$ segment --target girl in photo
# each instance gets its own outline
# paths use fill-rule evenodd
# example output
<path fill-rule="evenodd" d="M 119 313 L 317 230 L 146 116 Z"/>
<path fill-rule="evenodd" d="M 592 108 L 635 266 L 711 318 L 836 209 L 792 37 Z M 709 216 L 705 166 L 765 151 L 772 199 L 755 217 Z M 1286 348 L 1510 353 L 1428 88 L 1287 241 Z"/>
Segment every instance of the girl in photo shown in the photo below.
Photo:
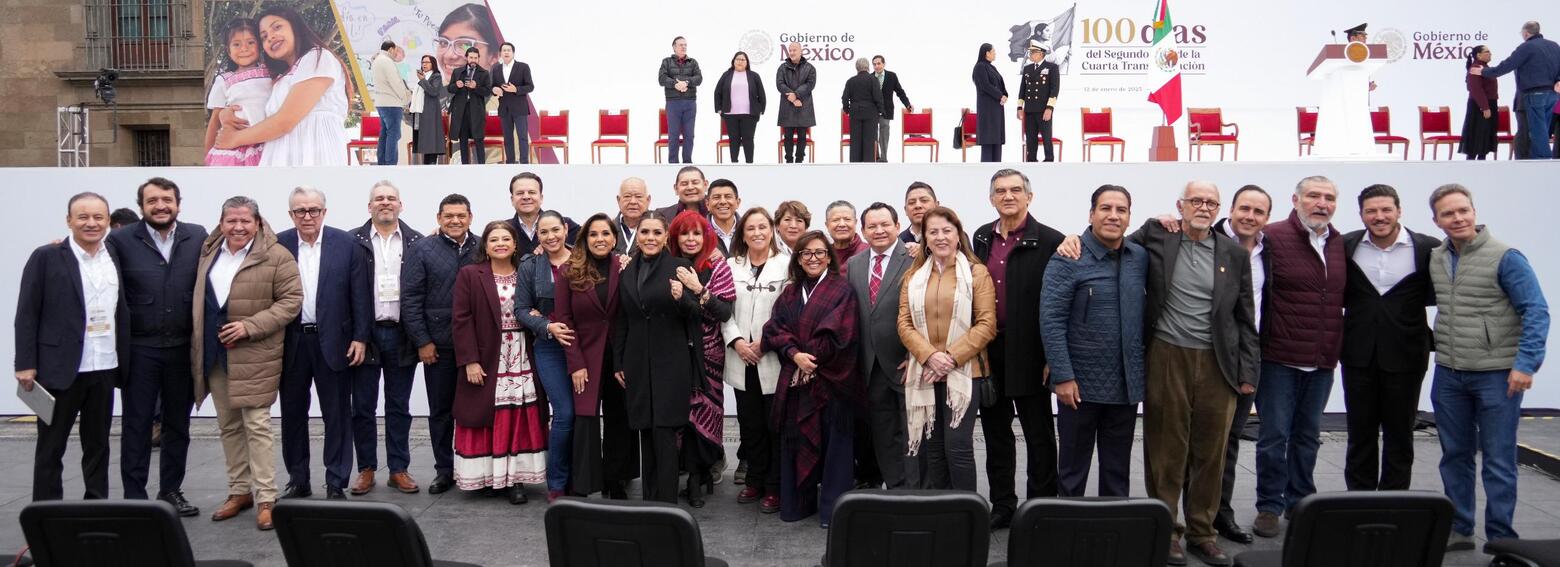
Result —
<path fill-rule="evenodd" d="M 212 84 L 206 106 L 212 111 L 204 141 L 206 151 L 205 164 L 209 166 L 254 166 L 260 163 L 263 147 L 258 144 L 240 146 L 229 149 L 218 149 L 215 145 L 221 126 L 220 117 L 223 109 L 231 109 L 235 116 L 253 122 L 259 122 L 266 117 L 266 104 L 273 90 L 268 68 L 261 64 L 261 53 L 258 27 L 254 20 L 246 18 L 235 18 L 224 26 L 222 34 L 226 47 L 226 55 L 219 64 L 219 73 Z"/>
<path fill-rule="evenodd" d="M 265 63 L 274 78 L 271 94 L 265 106 L 267 116 L 262 120 L 240 120 L 225 109 L 222 114 L 222 130 L 217 134 L 216 147 L 227 149 L 263 143 L 265 147 L 260 161 L 261 165 L 282 166 L 344 165 L 347 161 L 344 149 L 348 138 L 344 125 L 349 108 L 350 86 L 342 63 L 307 24 L 302 15 L 293 8 L 277 6 L 266 9 L 258 18 L 260 44 L 265 56 Z"/>

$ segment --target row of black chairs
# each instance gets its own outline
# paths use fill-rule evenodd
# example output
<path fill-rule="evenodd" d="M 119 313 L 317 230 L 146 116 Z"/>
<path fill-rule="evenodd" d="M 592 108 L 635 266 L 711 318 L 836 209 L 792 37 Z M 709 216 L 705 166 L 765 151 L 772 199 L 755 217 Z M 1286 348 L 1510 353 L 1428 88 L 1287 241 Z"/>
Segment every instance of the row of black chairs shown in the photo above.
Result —
<path fill-rule="evenodd" d="M 1428 492 L 1319 493 L 1301 501 L 1280 550 L 1243 552 L 1234 559 L 1237 566 L 1417 567 L 1441 565 L 1453 510 L 1444 495 Z M 847 493 L 837 504 L 821 564 L 830 567 L 985 567 L 989 549 L 988 506 L 983 497 L 969 492 L 864 490 Z M 1172 526 L 1168 508 L 1154 499 L 1031 499 L 1020 507 L 1012 522 L 1006 561 L 991 566 L 1089 565 L 1103 567 L 1164 565 Z M 242 561 L 196 561 L 173 507 L 159 501 L 60 501 L 34 503 L 23 510 L 21 520 L 34 562 L 41 567 L 139 565 L 231 567 L 251 565 Z M 544 515 L 550 565 L 572 567 L 725 566 L 727 562 L 705 555 L 698 523 L 685 509 L 659 504 L 565 498 L 553 503 Z M 277 504 L 274 519 L 286 562 L 290 566 L 464 567 L 470 564 L 434 560 L 415 520 L 400 506 L 386 503 L 287 500 Z M 1552 567 L 1560 564 L 1560 541 L 1499 540 L 1486 545 L 1495 566 Z"/>

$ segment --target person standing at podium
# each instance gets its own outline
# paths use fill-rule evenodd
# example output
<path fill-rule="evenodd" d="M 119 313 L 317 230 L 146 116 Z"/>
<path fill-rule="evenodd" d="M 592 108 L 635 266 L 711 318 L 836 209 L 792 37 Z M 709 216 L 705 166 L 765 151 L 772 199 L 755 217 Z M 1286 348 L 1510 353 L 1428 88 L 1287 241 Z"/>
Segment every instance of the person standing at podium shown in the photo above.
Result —
<path fill-rule="evenodd" d="M 1459 152 L 1465 154 L 1468 160 L 1485 160 L 1488 154 L 1497 150 L 1497 118 L 1493 113 L 1498 107 L 1498 81 L 1493 78 L 1469 73 L 1465 78 L 1469 95 L 1468 105 L 1462 130 Z M 1469 69 L 1488 66 L 1492 54 L 1485 45 L 1477 45 L 1470 52 L 1465 66 Z"/>
<path fill-rule="evenodd" d="M 1517 159 L 1552 159 L 1554 155 L 1548 143 L 1551 108 L 1555 107 L 1560 96 L 1556 89 L 1560 89 L 1560 44 L 1543 37 L 1538 21 L 1527 21 L 1520 30 L 1524 41 L 1508 58 L 1498 65 L 1470 68 L 1469 74 L 1495 78 L 1516 70 L 1516 108 L 1526 109 L 1526 113 L 1518 116 Z M 1528 152 L 1523 152 L 1523 137 L 1527 137 Z"/>

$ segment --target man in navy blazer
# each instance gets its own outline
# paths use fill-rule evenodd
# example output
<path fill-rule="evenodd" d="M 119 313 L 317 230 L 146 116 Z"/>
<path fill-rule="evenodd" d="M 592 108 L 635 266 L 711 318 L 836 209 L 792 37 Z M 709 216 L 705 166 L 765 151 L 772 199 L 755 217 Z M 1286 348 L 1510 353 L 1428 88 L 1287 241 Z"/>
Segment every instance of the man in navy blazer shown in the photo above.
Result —
<path fill-rule="evenodd" d="M 128 333 L 124 332 L 129 318 L 117 272 L 117 253 L 105 239 L 110 227 L 110 208 L 105 198 L 86 191 L 73 196 L 67 204 L 67 224 L 72 234 L 64 243 L 44 245 L 33 252 L 22 273 L 15 323 L 15 375 L 22 389 L 31 392 L 42 386 L 56 400 L 48 423 L 37 420 L 38 435 L 33 464 L 33 501 L 63 499 L 63 458 L 78 414 L 81 419 L 82 466 L 86 500 L 108 498 L 109 431 L 115 384 L 119 383 L 122 353 L 127 353 Z"/>
<path fill-rule="evenodd" d="M 311 381 L 316 387 L 325 427 L 326 498 L 343 500 L 353 459 L 351 424 L 352 368 L 363 362 L 373 320 L 367 258 L 353 237 L 344 231 L 325 226 L 326 197 L 319 189 L 299 186 L 289 197 L 289 212 L 295 227 L 277 235 L 278 242 L 296 256 L 305 297 L 298 318 L 287 326 L 281 387 L 283 458 L 290 480 L 281 498 L 311 497 L 308 429 Z"/>
<path fill-rule="evenodd" d="M 192 333 L 192 291 L 195 287 L 202 244 L 209 233 L 203 226 L 178 221 L 182 198 L 179 187 L 171 180 L 155 176 L 138 187 L 137 200 L 143 219 L 113 232 L 108 238 L 118 255 L 121 280 L 129 309 L 127 371 L 121 395 L 122 426 L 120 466 L 124 498 L 146 499 L 152 447 L 152 425 L 161 409 L 162 437 L 160 445 L 158 499 L 168 502 L 182 517 L 198 516 L 199 512 L 181 493 L 186 470 L 193 391 L 190 340 Z"/>

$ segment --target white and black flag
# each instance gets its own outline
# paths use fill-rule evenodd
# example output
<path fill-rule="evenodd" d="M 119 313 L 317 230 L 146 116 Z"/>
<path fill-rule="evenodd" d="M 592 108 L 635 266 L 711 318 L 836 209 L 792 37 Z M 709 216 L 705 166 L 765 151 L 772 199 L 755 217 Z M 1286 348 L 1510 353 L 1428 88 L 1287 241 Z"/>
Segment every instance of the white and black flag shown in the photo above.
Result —
<path fill-rule="evenodd" d="M 1052 18 L 1032 20 L 1010 27 L 1010 48 L 1008 56 L 1011 62 L 1027 61 L 1027 50 L 1033 40 L 1049 47 L 1046 60 L 1057 64 L 1062 73 L 1068 73 L 1071 51 L 1071 43 L 1076 3 Z"/>

